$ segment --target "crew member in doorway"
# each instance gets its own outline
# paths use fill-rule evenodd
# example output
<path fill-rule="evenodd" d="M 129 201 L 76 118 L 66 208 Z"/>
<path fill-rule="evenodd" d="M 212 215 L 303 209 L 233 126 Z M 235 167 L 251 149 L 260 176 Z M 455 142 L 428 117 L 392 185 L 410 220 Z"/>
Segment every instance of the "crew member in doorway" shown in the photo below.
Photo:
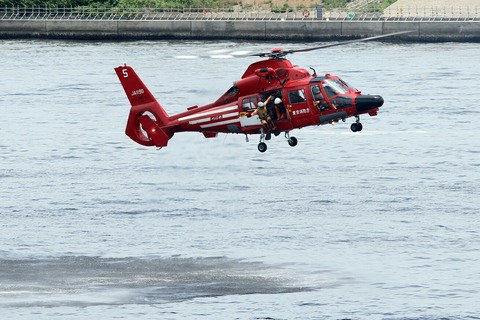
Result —
<path fill-rule="evenodd" d="M 267 105 L 273 97 L 273 95 L 270 95 L 265 102 L 258 102 L 257 108 L 250 114 L 253 115 L 258 115 L 260 120 L 266 131 L 267 132 L 274 130 L 275 130 L 276 127 L 271 117 L 268 112 L 267 107 Z"/>
<path fill-rule="evenodd" d="M 285 119 L 286 117 L 286 110 L 281 98 L 277 97 L 274 101 L 274 106 L 277 117 L 277 120 Z"/>

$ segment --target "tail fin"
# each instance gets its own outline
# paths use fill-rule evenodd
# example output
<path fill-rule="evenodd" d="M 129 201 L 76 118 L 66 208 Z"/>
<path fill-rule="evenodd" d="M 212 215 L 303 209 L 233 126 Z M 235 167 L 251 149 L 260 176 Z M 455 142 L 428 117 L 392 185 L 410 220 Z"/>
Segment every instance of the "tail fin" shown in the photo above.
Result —
<path fill-rule="evenodd" d="M 135 72 L 132 67 L 126 65 L 115 68 L 116 73 L 123 87 L 132 107 L 131 108 L 126 129 L 126 133 L 131 139 L 140 144 L 147 146 L 153 146 L 162 147 L 167 146 L 168 141 L 173 135 L 173 130 L 167 127 L 169 122 L 169 116 L 160 104 L 151 93 Z"/>

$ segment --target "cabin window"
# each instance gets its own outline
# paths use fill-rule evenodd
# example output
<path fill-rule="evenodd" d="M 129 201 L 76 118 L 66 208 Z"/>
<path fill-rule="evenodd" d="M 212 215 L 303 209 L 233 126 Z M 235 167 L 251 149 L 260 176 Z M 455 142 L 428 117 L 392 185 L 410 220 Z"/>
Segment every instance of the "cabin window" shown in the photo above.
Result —
<path fill-rule="evenodd" d="M 291 104 L 300 103 L 306 102 L 305 93 L 303 89 L 299 89 L 301 90 L 296 90 L 288 92 L 289 99 Z"/>
<path fill-rule="evenodd" d="M 245 111 L 249 111 L 257 108 L 258 98 L 257 96 L 251 96 L 253 97 L 244 98 L 242 101 L 242 110 Z"/>

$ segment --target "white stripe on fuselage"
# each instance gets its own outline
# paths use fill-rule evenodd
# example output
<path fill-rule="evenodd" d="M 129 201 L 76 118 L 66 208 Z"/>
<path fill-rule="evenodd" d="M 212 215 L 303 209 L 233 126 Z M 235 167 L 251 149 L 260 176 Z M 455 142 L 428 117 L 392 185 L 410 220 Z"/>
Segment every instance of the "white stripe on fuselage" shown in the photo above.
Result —
<path fill-rule="evenodd" d="M 210 117 L 206 118 L 204 118 L 191 121 L 189 121 L 189 124 L 192 125 L 200 123 L 208 122 L 210 121 Z"/>
<path fill-rule="evenodd" d="M 234 113 L 230 113 L 224 114 L 220 117 L 222 118 L 227 118 L 237 116 L 240 114 L 237 112 L 232 112 Z"/>
<path fill-rule="evenodd" d="M 217 122 L 211 123 L 199 126 L 202 128 L 207 128 L 224 125 L 234 123 L 240 122 L 238 117 L 233 119 Z"/>
<path fill-rule="evenodd" d="M 228 107 L 217 109 L 199 113 L 197 113 L 187 116 L 179 118 L 178 120 L 181 121 L 199 118 L 211 115 L 216 113 L 229 111 L 236 110 L 237 110 L 238 107 L 235 105 L 234 106 L 230 106 Z"/>
<path fill-rule="evenodd" d="M 214 116 L 215 119 L 210 118 L 212 117 L 205 118 L 189 121 L 189 124 L 192 125 L 213 121 L 217 121 L 223 119 L 229 118 L 232 117 L 237 116 L 240 114 L 237 112 L 232 112 L 234 113 L 229 113 L 220 115 L 218 116 Z"/>

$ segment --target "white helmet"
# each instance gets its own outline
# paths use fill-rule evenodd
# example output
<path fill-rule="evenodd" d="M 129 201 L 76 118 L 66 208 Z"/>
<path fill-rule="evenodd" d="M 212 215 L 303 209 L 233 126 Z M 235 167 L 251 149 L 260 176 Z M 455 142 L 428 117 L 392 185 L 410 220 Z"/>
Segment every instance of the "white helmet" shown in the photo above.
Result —
<path fill-rule="evenodd" d="M 264 103 L 260 101 L 259 103 L 258 101 L 258 107 L 264 107 Z"/>
<path fill-rule="evenodd" d="M 278 104 L 282 103 L 282 101 L 279 97 L 275 98 L 274 103 L 274 104 Z"/>

